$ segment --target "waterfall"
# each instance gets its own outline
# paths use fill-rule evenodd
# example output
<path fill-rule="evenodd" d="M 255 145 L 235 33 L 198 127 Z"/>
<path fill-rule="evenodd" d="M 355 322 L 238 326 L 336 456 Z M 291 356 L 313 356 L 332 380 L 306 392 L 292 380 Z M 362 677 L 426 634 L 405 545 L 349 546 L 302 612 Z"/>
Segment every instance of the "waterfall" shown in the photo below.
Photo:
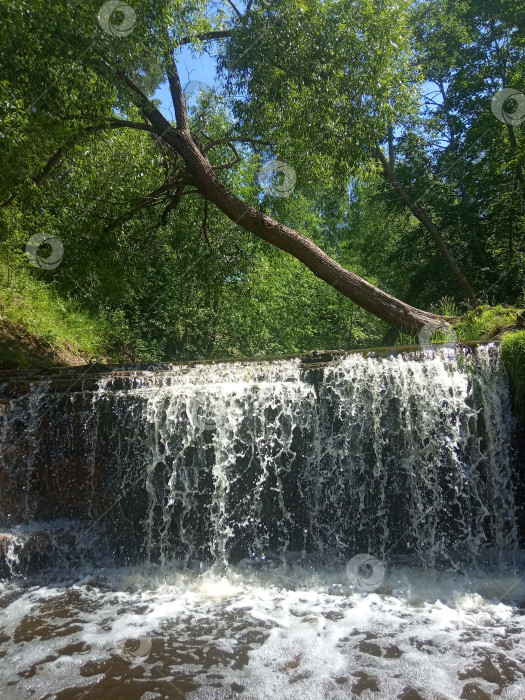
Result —
<path fill-rule="evenodd" d="M 216 563 L 346 559 L 364 551 L 382 559 L 405 557 L 425 568 L 442 567 L 457 569 L 497 561 L 518 546 L 511 448 L 512 419 L 507 379 L 495 344 L 468 351 L 445 350 L 380 357 L 353 354 L 309 365 L 299 359 L 160 367 L 156 369 L 50 373 L 43 377 L 29 373 L 4 377 L 0 397 L 8 406 L 0 420 L 0 525 L 24 543 L 36 529 L 64 532 L 76 527 L 84 556 L 107 556 L 116 561 L 157 563 L 210 561 Z"/>

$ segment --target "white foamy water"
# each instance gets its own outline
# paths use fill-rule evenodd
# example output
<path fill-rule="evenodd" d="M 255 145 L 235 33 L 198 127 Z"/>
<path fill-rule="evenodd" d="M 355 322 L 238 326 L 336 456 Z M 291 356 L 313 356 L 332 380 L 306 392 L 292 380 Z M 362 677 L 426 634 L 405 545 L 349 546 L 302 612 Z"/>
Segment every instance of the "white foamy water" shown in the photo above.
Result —
<path fill-rule="evenodd" d="M 470 353 L 450 352 L 377 358 L 354 355 L 309 370 L 296 360 L 171 368 L 156 372 L 109 373 L 71 389 L 57 388 L 54 380 L 35 382 L 27 393 L 12 397 L 0 428 L 0 456 L 3 460 L 0 509 L 4 527 L 4 572 L 13 579 L 0 584 L 0 697 L 46 700 L 200 698 L 400 698 L 404 700 L 507 698 L 525 700 L 525 613 L 524 554 L 520 551 L 515 503 L 519 490 L 511 450 L 512 419 L 507 379 L 496 346 Z M 375 573 L 351 569 L 356 554 L 376 558 Z"/>
<path fill-rule="evenodd" d="M 334 360 L 312 371 L 296 360 L 182 367 L 157 372 L 107 373 L 89 385 L 89 390 L 59 391 L 51 380 L 33 384 L 29 392 L 10 401 L 5 419 L 0 424 L 0 455 L 4 461 L 4 488 L 9 497 L 2 518 L 11 523 L 74 517 L 105 524 L 123 555 L 135 561 L 164 562 L 174 557 L 188 561 L 211 558 L 223 564 L 241 559 L 298 551 L 348 558 L 358 552 L 372 552 L 376 555 L 415 553 L 425 566 L 475 565 L 489 547 L 495 553 L 517 546 L 510 439 L 512 420 L 507 380 L 496 347 L 481 347 L 473 354 L 451 351 L 380 358 L 355 355 Z"/>
<path fill-rule="evenodd" d="M 286 698 L 405 698 L 444 699 L 496 697 L 517 700 L 525 699 L 525 582 L 515 575 L 460 577 L 444 573 L 425 574 L 406 567 L 388 568 L 385 579 L 377 591 L 366 593 L 351 588 L 343 567 L 314 569 L 303 564 L 263 568 L 256 571 L 246 565 L 233 566 L 221 574 L 211 570 L 193 574 L 174 571 L 159 583 L 150 572 L 125 570 L 93 573 L 79 582 L 24 589 L 15 584 L 5 584 L 2 593 L 0 686 L 3 698 L 143 698 Z"/>

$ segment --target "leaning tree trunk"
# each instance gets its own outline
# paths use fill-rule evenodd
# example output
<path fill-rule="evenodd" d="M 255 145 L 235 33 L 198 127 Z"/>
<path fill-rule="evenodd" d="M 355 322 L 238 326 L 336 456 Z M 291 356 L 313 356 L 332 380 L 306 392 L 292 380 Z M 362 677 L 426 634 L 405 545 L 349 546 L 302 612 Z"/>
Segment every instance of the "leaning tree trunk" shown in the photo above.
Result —
<path fill-rule="evenodd" d="M 173 127 L 129 78 L 119 70 L 116 75 L 134 92 L 136 103 L 150 123 L 152 131 L 183 158 L 193 183 L 206 199 L 211 202 L 231 220 L 253 234 L 293 256 L 305 265 L 318 277 L 365 310 L 402 331 L 411 335 L 416 334 L 425 326 L 439 326 L 443 319 L 439 316 L 421 310 L 404 303 L 346 269 L 329 256 L 307 237 L 249 206 L 236 196 L 218 179 L 208 158 L 200 149 L 191 135 L 184 99 L 176 67 L 172 64 L 168 77 L 176 114 L 177 128 Z"/>
<path fill-rule="evenodd" d="M 419 332 L 422 327 L 428 324 L 436 324 L 438 317 L 404 303 L 347 270 L 321 250 L 312 240 L 255 209 L 248 206 L 219 181 L 209 161 L 196 146 L 188 132 L 167 132 L 164 137 L 184 159 L 202 194 L 235 223 L 262 239 L 293 256 L 308 267 L 315 275 L 329 284 L 364 309 L 401 330 L 412 334 Z"/>

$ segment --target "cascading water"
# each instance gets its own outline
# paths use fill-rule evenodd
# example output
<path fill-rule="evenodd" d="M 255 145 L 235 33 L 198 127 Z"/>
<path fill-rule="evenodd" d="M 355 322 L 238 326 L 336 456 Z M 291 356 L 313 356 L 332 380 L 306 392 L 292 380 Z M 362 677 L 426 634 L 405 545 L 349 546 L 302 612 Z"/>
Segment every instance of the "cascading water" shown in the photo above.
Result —
<path fill-rule="evenodd" d="M 352 355 L 314 364 L 295 360 L 169 367 L 146 371 L 8 377 L 0 390 L 7 409 L 0 421 L 0 514 L 3 524 L 5 591 L 7 657 L 19 660 L 20 673 L 9 687 L 10 671 L 0 676 L 14 699 L 36 689 L 32 676 L 39 676 L 41 698 L 106 697 L 247 697 L 348 697 L 350 691 L 364 697 L 483 698 L 496 689 L 502 698 L 525 698 L 516 601 L 525 600 L 516 500 L 520 488 L 518 462 L 511 449 L 512 420 L 508 386 L 497 345 L 462 352 L 452 350 L 381 357 Z M 352 578 L 345 563 L 358 555 L 383 562 L 385 576 Z M 432 628 L 427 637 L 448 635 L 446 646 L 429 652 L 421 626 L 425 620 Z M 42 634 L 52 641 L 53 659 L 38 667 Z M 57 694 L 51 675 L 69 658 Z M 64 654 L 59 642 L 64 628 L 76 651 Z M 20 640 L 32 641 L 26 653 L 18 657 Z M 479 665 L 465 666 L 467 653 L 479 657 Z M 179 638 L 186 651 L 174 651 L 173 634 Z M 213 649 L 214 662 L 204 659 L 202 648 Z M 125 647 L 127 637 L 142 640 L 136 647 Z M 56 623 L 72 616 L 78 625 Z M 409 666 L 423 663 L 422 676 Z M 498 643 L 501 625 L 509 630 Z"/>
<path fill-rule="evenodd" d="M 131 523 L 134 559 L 165 563 L 172 558 L 187 560 L 212 558 L 223 564 L 245 558 L 284 557 L 290 553 L 313 553 L 347 559 L 354 552 L 372 551 L 381 556 L 413 552 L 425 566 L 458 562 L 472 566 L 488 548 L 501 553 L 517 546 L 509 436 L 512 422 L 506 380 L 495 349 L 480 348 L 474 357 L 433 355 L 424 359 L 402 355 L 381 359 L 354 355 L 334 361 L 317 370 L 305 370 L 299 360 L 179 367 L 165 372 L 105 375 L 95 390 L 57 391 L 49 381 L 34 384 L 28 394 L 10 402 L 0 438 L 4 459 L 4 493 L 20 494 L 20 520 L 35 521 L 44 510 L 53 518 L 71 516 L 77 510 L 85 518 L 122 520 Z M 46 492 L 60 486 L 60 498 L 50 505 Z M 23 454 L 25 466 L 12 456 Z"/>

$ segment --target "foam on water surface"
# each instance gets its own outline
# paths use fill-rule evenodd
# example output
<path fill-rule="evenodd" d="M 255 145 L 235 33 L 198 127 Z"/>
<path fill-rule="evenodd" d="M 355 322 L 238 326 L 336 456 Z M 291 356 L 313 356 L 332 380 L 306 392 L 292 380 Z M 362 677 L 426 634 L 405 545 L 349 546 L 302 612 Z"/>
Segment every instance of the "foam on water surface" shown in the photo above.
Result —
<path fill-rule="evenodd" d="M 518 700 L 525 698 L 525 582 L 516 575 L 464 577 L 445 573 L 431 574 L 404 567 L 389 569 L 380 589 L 367 594 L 351 588 L 343 567 L 314 569 L 300 565 L 265 567 L 254 573 L 241 564 L 218 574 L 213 568 L 200 574 L 174 571 L 158 581 L 151 571 L 113 570 L 61 586 L 23 588 L 16 584 L 3 584 L 0 683 L 5 698 L 170 698 L 344 698 L 424 698 L 497 697 Z"/>
<path fill-rule="evenodd" d="M 517 489 L 510 442 L 512 423 L 508 386 L 497 348 L 491 346 L 466 354 L 450 351 L 383 358 L 349 356 L 307 371 L 298 360 L 172 368 L 164 372 L 108 373 L 93 391 L 59 392 L 51 382 L 36 383 L 26 395 L 13 398 L 0 425 L 0 455 L 4 459 L 3 492 L 21 494 L 4 511 L 10 580 L 0 585 L 0 687 L 2 699 L 35 698 L 39 700 L 202 698 L 392 698 L 433 700 L 494 697 L 525 700 L 525 566 L 519 543 L 515 504 Z M 356 555 L 382 562 L 386 571 L 369 587 L 348 568 Z M 43 571 L 35 573 L 33 558 L 44 547 Z"/>

